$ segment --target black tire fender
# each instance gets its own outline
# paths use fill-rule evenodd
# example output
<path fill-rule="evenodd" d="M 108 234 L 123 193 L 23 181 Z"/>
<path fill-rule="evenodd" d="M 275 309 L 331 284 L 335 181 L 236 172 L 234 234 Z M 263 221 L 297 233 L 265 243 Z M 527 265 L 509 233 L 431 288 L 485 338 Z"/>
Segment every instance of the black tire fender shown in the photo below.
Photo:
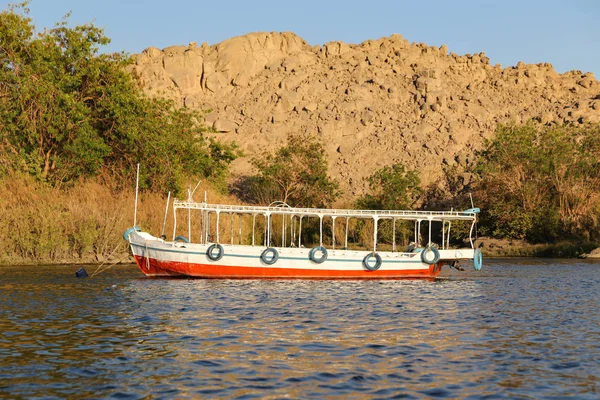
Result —
<path fill-rule="evenodd" d="M 213 261 L 217 261 L 221 259 L 223 257 L 224 253 L 224 249 L 222 245 L 218 244 L 213 244 L 207 248 L 206 254 L 209 259 Z M 215 249 L 217 250 L 216 255 L 215 253 Z"/>
<path fill-rule="evenodd" d="M 278 261 L 279 255 L 278 251 L 274 248 L 271 247 L 267 248 L 261 253 L 260 258 L 262 262 L 268 265 L 272 265 L 276 263 Z M 270 257 L 269 259 L 269 255 L 273 255 Z"/>
<path fill-rule="evenodd" d="M 423 263 L 431 265 L 435 264 L 439 261 L 440 257 L 439 251 L 434 247 L 428 246 L 430 247 L 427 247 L 421 251 L 421 259 Z M 429 254 L 433 254 L 433 257 L 430 257 Z"/>
<path fill-rule="evenodd" d="M 309 253 L 309 259 L 314 262 L 318 264 L 320 264 L 327 260 L 328 254 L 327 249 L 323 246 L 317 246 L 313 248 L 312 248 Z M 319 251 L 323 254 L 320 258 L 316 258 L 315 254 L 318 250 Z"/>
<path fill-rule="evenodd" d="M 381 267 L 382 263 L 382 259 L 380 255 L 377 253 L 373 252 L 366 255 L 363 260 L 363 265 L 367 270 L 371 271 L 375 271 L 379 269 Z M 375 265 L 371 266 L 369 263 L 369 261 L 373 256 L 376 260 Z"/>

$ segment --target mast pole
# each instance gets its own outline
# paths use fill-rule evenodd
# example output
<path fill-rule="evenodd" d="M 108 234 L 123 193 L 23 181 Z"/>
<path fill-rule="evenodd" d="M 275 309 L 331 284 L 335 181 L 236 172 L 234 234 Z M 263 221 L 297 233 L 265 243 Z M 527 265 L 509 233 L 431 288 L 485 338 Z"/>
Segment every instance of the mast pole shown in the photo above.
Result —
<path fill-rule="evenodd" d="M 133 226 L 135 227 L 137 223 L 137 211 L 138 201 L 139 181 L 139 168 L 140 164 L 139 163 L 137 164 L 136 181 L 135 201 L 134 212 L 134 221 Z"/>

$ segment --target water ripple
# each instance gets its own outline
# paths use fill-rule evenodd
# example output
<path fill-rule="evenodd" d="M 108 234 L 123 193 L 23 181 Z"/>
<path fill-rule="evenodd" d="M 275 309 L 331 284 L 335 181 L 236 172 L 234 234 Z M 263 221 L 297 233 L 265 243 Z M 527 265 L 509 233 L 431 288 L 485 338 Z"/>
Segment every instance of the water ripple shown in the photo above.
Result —
<path fill-rule="evenodd" d="M 94 278 L 74 279 L 72 267 L 3 267 L 0 279 L 0 397 L 89 398 L 135 399 L 140 398 L 364 398 L 600 398 L 600 316 L 598 312 L 600 287 L 599 263 L 538 260 L 505 260 L 488 263 L 486 271 L 458 275 L 434 281 L 294 281 L 164 280 L 143 278 L 133 267 L 116 267 Z"/>

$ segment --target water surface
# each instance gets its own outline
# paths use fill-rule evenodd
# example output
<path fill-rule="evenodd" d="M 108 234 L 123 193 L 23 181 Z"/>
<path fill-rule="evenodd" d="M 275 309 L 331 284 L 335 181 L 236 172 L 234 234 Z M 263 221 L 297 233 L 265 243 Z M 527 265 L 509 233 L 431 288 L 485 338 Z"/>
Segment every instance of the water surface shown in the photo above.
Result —
<path fill-rule="evenodd" d="M 73 266 L 0 267 L 0 398 L 293 398 L 559 398 L 596 399 L 600 397 L 600 262 L 507 259 L 486 261 L 483 272 L 468 271 L 437 280 L 363 281 L 221 280 L 147 279 L 133 266 L 118 266 L 91 278 L 75 279 Z"/>

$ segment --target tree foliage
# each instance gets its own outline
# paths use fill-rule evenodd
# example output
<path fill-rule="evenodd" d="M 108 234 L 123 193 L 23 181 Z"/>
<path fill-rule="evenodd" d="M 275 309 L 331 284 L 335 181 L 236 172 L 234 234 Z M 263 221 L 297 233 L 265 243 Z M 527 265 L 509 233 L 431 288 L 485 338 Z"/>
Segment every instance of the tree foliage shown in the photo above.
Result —
<path fill-rule="evenodd" d="M 409 170 L 400 162 L 390 166 L 386 166 L 377 171 L 367 179 L 369 184 L 370 192 L 357 200 L 356 205 L 358 209 L 379 209 L 384 210 L 397 209 L 411 209 L 419 199 L 422 193 L 420 186 L 420 178 L 415 171 Z"/>
<path fill-rule="evenodd" d="M 248 179 L 247 184 L 250 199 L 257 203 L 268 204 L 274 201 L 282 201 L 292 206 L 315 207 L 323 207 L 332 203 L 338 194 L 338 183 L 328 176 L 327 163 L 323 146 L 315 137 L 303 134 L 289 134 L 287 145 L 280 148 L 273 154 L 269 154 L 252 159 L 251 163 L 257 170 L 257 174 Z"/>
<path fill-rule="evenodd" d="M 110 42 L 101 29 L 91 24 L 69 27 L 66 20 L 57 24 L 54 28 L 37 33 L 25 5 L 13 6 L 0 13 L 0 155 L 0 167 L 3 173 L 22 171 L 56 186 L 72 182 L 80 177 L 101 176 L 119 182 L 130 179 L 138 162 L 142 164 L 140 186 L 154 190 L 179 189 L 187 176 L 194 175 L 212 177 L 223 175 L 228 165 L 236 156 L 236 148 L 205 139 L 200 123 L 202 117 L 199 113 L 177 108 L 170 101 L 145 97 L 136 81 L 126 69 L 132 59 L 124 53 L 100 54 L 98 49 Z"/>
<path fill-rule="evenodd" d="M 483 202 L 482 227 L 483 232 L 497 237 L 520 238 L 535 242 L 551 242 L 561 239 L 578 237 L 588 239 L 598 238 L 600 225 L 600 126 L 577 128 L 569 126 L 541 127 L 531 124 L 518 127 L 500 126 L 493 140 L 489 141 L 481 156 L 477 172 L 480 177 L 480 186 L 476 196 Z"/>
<path fill-rule="evenodd" d="M 357 199 L 354 205 L 359 209 L 384 210 L 393 210 L 412 209 L 420 199 L 422 192 L 420 185 L 420 177 L 416 171 L 408 170 L 401 162 L 392 165 L 383 167 L 367 178 L 369 184 L 370 192 Z M 413 224 L 405 221 L 380 220 L 378 230 L 378 243 L 407 242 Z M 356 230 L 362 241 L 367 243 L 373 235 L 373 227 L 362 220 L 357 223 Z"/>

